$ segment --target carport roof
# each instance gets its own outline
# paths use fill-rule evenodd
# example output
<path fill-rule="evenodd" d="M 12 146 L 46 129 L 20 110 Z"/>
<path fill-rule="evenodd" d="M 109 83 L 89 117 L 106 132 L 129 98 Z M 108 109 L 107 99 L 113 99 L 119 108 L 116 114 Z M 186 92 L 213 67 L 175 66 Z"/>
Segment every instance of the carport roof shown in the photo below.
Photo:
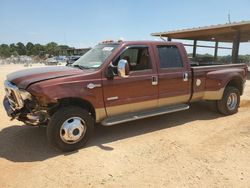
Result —
<path fill-rule="evenodd" d="M 186 29 L 173 31 L 161 32 L 152 33 L 151 35 L 154 36 L 167 37 L 173 39 L 197 40 L 206 41 L 230 42 L 233 42 L 238 32 L 239 34 L 240 32 L 240 42 L 249 42 L 250 40 L 250 21 L 244 21 L 240 22 L 236 22 L 225 24 L 214 25 L 202 27 Z"/>

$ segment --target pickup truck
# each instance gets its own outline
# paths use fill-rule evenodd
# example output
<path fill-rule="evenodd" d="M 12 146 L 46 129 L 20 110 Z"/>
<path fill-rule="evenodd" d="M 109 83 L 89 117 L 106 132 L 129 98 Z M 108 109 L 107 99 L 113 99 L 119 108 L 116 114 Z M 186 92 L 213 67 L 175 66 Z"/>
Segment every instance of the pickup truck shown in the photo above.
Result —
<path fill-rule="evenodd" d="M 47 67 L 27 69 L 9 74 L 5 82 L 6 95 L 3 103 L 8 115 L 12 118 L 33 126 L 46 125 L 48 141 L 57 148 L 63 151 L 71 151 L 83 147 L 89 139 L 97 123 L 106 126 L 174 112 L 189 109 L 190 103 L 201 100 L 209 100 L 216 104 L 216 110 L 225 115 L 230 115 L 237 112 L 247 75 L 247 68 L 246 64 L 214 65 L 203 66 L 199 65 L 190 65 L 184 46 L 180 43 L 153 41 L 121 41 L 117 42 L 109 41 L 97 45 L 69 67 Z"/>

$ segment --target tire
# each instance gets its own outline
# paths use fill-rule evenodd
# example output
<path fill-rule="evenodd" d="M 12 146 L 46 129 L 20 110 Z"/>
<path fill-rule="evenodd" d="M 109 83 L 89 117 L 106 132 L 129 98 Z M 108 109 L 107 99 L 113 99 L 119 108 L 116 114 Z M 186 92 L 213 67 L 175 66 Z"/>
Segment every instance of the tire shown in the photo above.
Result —
<path fill-rule="evenodd" d="M 217 108 L 220 113 L 226 115 L 230 115 L 234 114 L 238 112 L 238 109 L 240 101 L 240 93 L 238 89 L 234 87 L 226 87 L 224 92 L 223 97 L 221 100 L 217 101 Z M 231 98 L 231 100 L 230 100 L 229 98 Z M 231 103 L 229 102 L 231 101 Z"/>
<path fill-rule="evenodd" d="M 58 149 L 63 151 L 66 152 L 73 151 L 83 147 L 87 142 L 91 136 L 93 132 L 94 128 L 94 121 L 93 117 L 89 114 L 89 112 L 82 108 L 75 106 L 66 106 L 68 107 L 63 107 L 53 114 L 47 127 L 47 137 L 50 144 Z"/>

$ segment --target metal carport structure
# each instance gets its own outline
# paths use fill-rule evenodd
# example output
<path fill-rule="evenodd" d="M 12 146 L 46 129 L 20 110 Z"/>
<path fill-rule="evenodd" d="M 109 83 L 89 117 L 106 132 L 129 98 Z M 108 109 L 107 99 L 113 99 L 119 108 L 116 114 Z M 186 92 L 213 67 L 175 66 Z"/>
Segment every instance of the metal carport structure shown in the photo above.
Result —
<path fill-rule="evenodd" d="M 214 25 L 202 27 L 186 29 L 173 31 L 161 32 L 152 33 L 151 35 L 154 36 L 163 37 L 167 37 L 169 42 L 173 39 L 193 40 L 193 45 L 185 45 L 188 46 L 193 46 L 193 57 L 197 56 L 196 55 L 196 48 L 199 47 L 203 47 L 214 48 L 214 56 L 215 60 L 217 59 L 217 55 L 218 49 L 232 49 L 232 63 L 237 63 L 239 51 L 239 47 L 241 42 L 250 42 L 250 21 L 244 21 L 240 22 L 235 22 L 226 24 Z M 215 42 L 215 46 L 205 46 L 197 45 L 197 41 L 200 41 Z M 219 47 L 219 42 L 226 42 L 231 43 L 233 44 L 232 48 L 223 47 Z"/>

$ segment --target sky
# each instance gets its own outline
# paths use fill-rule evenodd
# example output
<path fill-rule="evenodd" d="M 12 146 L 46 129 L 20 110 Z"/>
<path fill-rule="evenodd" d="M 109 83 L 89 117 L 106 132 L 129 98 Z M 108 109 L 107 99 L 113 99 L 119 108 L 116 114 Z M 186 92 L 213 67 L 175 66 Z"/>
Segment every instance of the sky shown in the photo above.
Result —
<path fill-rule="evenodd" d="M 116 40 L 120 39 L 129 40 L 156 40 L 160 39 L 149 35 L 154 32 L 167 31 L 217 24 L 228 23 L 228 15 L 230 12 L 231 21 L 250 21 L 250 0 L 168 0 L 74 0 L 0 0 L 0 44 L 5 43 L 7 44 L 21 42 L 25 43 L 29 42 L 45 44 L 52 41 L 63 44 L 79 48 L 90 47 L 103 40 L 110 39 Z M 250 42 L 240 45 L 240 54 L 250 54 Z M 230 54 L 229 50 L 219 50 L 219 54 Z M 198 49 L 198 52 L 205 52 L 204 49 Z M 205 49 L 212 54 L 211 50 Z"/>

